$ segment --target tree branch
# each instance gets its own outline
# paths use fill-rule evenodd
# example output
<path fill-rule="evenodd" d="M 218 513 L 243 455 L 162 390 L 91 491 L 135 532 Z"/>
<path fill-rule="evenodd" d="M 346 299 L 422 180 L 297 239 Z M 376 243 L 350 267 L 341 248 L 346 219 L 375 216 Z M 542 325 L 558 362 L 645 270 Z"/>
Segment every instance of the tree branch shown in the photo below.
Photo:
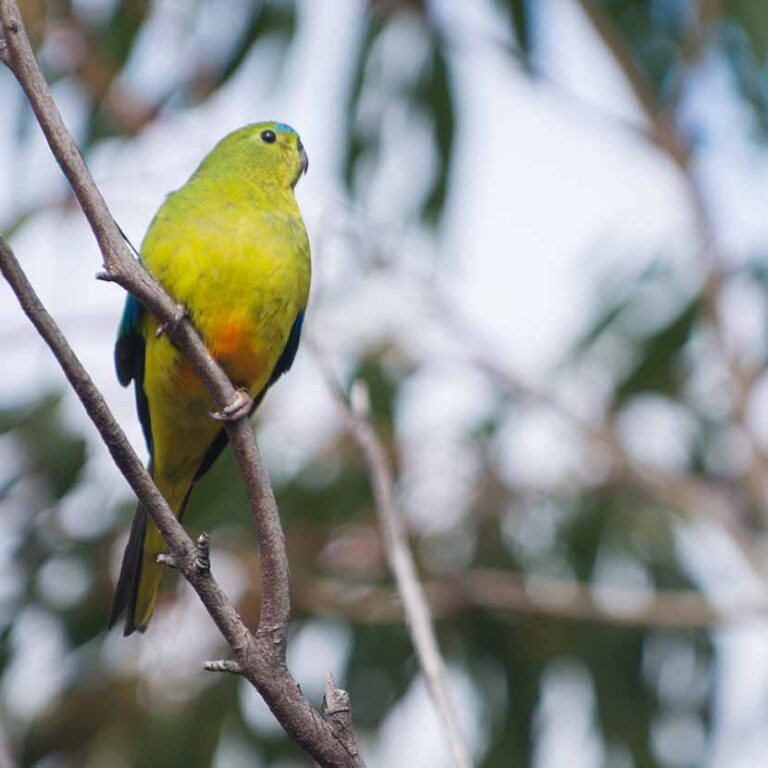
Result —
<path fill-rule="evenodd" d="M 559 620 L 574 620 L 613 626 L 647 626 L 676 629 L 689 628 L 709 629 L 763 619 L 768 613 L 768 601 L 741 601 L 727 607 L 717 606 L 700 593 L 690 590 L 666 590 L 645 592 L 629 588 L 536 577 L 527 577 L 499 569 L 474 569 L 449 577 L 424 581 L 423 588 L 434 616 L 440 618 L 450 617 L 465 611 L 481 610 L 504 616 L 532 615 Z M 300 610 L 333 614 L 364 623 L 400 623 L 404 617 L 404 608 L 397 590 L 336 578 L 312 579 L 294 582 L 295 603 Z"/>
<path fill-rule="evenodd" d="M 194 567 L 198 552 L 165 503 L 90 378 L 43 307 L 7 245 L 2 240 L 2 268 L 27 314 L 53 351 L 119 467 L 159 529 L 177 566 L 196 590 L 250 681 L 257 689 L 290 737 L 322 766 L 363 766 L 363 760 L 350 733 L 345 734 L 349 741 L 340 741 L 331 724 L 309 705 L 285 665 L 286 637 L 289 612 L 288 567 L 284 538 L 274 497 L 248 418 L 225 425 L 244 479 L 261 551 L 261 577 L 264 596 L 258 630 L 252 635 L 208 571 Z M 97 240 L 103 258 L 104 276 L 134 294 L 161 322 L 172 323 L 176 317 L 176 305 L 149 273 L 134 259 L 89 172 L 83 158 L 65 126 L 33 55 L 15 0 L 0 0 L 0 23 L 4 42 L 0 56 L 22 86 L 52 151 L 72 187 Z M 236 390 L 208 351 L 190 323 L 183 319 L 174 334 L 174 341 L 191 363 L 210 392 L 214 405 L 220 410 L 236 399 Z"/>
<path fill-rule="evenodd" d="M 339 410 L 345 428 L 357 444 L 367 465 L 375 499 L 381 533 L 388 562 L 396 580 L 410 634 L 432 698 L 447 735 L 454 764 L 458 768 L 470 768 L 470 758 L 445 681 L 445 668 L 432 623 L 429 606 L 418 578 L 403 519 L 393 500 L 393 477 L 385 451 L 368 418 L 368 394 L 362 382 L 354 382 L 350 400 L 345 396 L 323 354 L 314 341 L 309 340 Z"/>

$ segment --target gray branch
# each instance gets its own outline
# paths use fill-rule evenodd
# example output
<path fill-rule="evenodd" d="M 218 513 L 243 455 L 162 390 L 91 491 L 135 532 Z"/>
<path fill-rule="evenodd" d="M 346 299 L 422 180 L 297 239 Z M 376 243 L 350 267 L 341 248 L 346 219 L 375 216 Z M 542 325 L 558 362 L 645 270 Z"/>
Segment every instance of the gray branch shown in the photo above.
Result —
<path fill-rule="evenodd" d="M 349 400 L 341 389 L 321 350 L 312 338 L 310 343 L 339 410 L 345 427 L 358 446 L 367 466 L 372 486 L 385 550 L 390 567 L 395 577 L 407 624 L 434 705 L 443 723 L 455 768 L 470 768 L 470 759 L 446 683 L 445 667 L 434 630 L 429 605 L 418 577 L 403 518 L 394 501 L 392 472 L 384 448 L 368 418 L 369 396 L 362 382 L 354 382 Z"/>
<path fill-rule="evenodd" d="M 275 499 L 248 418 L 225 425 L 244 479 L 261 551 L 262 602 L 259 628 L 252 634 L 208 570 L 200 567 L 200 551 L 180 526 L 129 443 L 102 396 L 35 293 L 9 246 L 0 238 L 0 268 L 33 324 L 51 349 L 130 486 L 147 509 L 163 537 L 173 563 L 194 588 L 232 650 L 234 659 L 271 709 L 287 734 L 321 766 L 352 768 L 364 765 L 350 731 L 339 736 L 333 725 L 308 703 L 287 668 L 285 662 L 287 624 L 290 610 L 287 555 Z M 174 326 L 174 342 L 191 362 L 209 391 L 216 409 L 222 409 L 235 400 L 237 392 L 219 365 L 212 359 L 190 322 L 179 318 L 176 304 L 132 255 L 59 112 L 35 60 L 15 0 L 0 0 L 0 58 L 12 71 L 25 93 L 48 143 L 77 198 L 94 233 L 103 257 L 103 277 L 120 285 L 133 295 L 163 323 Z"/>

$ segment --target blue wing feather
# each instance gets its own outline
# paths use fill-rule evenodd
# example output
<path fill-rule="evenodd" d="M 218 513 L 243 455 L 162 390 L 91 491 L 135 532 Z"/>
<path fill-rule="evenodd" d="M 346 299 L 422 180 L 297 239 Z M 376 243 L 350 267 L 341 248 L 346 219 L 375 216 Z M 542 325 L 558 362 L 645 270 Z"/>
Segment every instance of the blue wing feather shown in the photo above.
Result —
<path fill-rule="evenodd" d="M 118 380 L 123 386 L 127 386 L 136 377 L 137 369 L 137 361 L 138 343 L 143 341 L 139 329 L 143 313 L 143 307 L 137 299 L 129 294 L 127 297 L 118 331 L 118 335 L 115 347 L 115 363 Z"/>
<path fill-rule="evenodd" d="M 149 453 L 151 458 L 153 451 L 153 443 L 151 431 L 149 404 L 143 388 L 145 359 L 145 341 L 140 332 L 140 326 L 143 316 L 144 308 L 136 298 L 128 294 L 118 333 L 114 354 L 118 380 L 124 386 L 128 386 L 133 380 L 134 384 L 137 411 Z"/>

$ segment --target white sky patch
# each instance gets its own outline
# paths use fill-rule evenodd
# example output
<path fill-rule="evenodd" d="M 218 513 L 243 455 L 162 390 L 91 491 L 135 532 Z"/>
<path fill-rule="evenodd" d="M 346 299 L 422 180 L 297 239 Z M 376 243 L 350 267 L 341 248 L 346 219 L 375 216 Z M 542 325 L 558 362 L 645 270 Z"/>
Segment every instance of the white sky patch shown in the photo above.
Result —
<path fill-rule="evenodd" d="M 596 39 L 584 12 L 574 0 L 538 0 L 532 17 L 541 42 L 537 49 L 535 60 L 541 62 L 541 67 L 562 90 L 575 108 L 582 109 L 581 103 L 587 114 L 594 110 L 594 117 L 611 117 L 643 128 L 645 122 L 634 96 L 607 49 L 602 42 Z"/>
<path fill-rule="evenodd" d="M 668 162 L 641 140 L 607 120 L 590 121 L 565 109 L 557 93 L 532 83 L 502 53 L 457 60 L 454 68 L 459 95 L 467 107 L 460 112 L 457 154 L 444 247 L 454 266 L 453 293 L 463 311 L 495 339 L 499 352 L 532 375 L 541 375 L 557 361 L 581 328 L 590 298 L 589 288 L 600 265 L 587 260 L 599 242 L 611 240 L 611 254 L 623 251 L 618 244 L 626 244 L 627 257 L 647 259 L 666 243 L 689 239 L 689 216 L 682 203 L 680 185 Z"/>
<path fill-rule="evenodd" d="M 642 463 L 668 469 L 686 470 L 691 444 L 696 434 L 696 426 L 691 416 L 678 404 L 666 398 L 648 395 L 635 398 L 620 414 L 617 424 L 619 437 L 629 454 Z"/>
<path fill-rule="evenodd" d="M 556 485 L 558 481 L 574 472 L 583 455 L 583 441 L 568 423 L 549 409 L 537 408 L 516 409 L 512 407 L 499 435 L 496 448 L 500 473 L 511 484 L 542 489 Z"/>
<path fill-rule="evenodd" d="M 749 768 L 760 764 L 768 748 L 768 732 L 765 727 L 764 702 L 768 696 L 768 623 L 763 618 L 748 622 L 735 624 L 715 632 L 715 659 L 713 691 L 713 720 L 710 753 L 707 763 L 712 768 L 740 767 Z M 726 609 L 736 607 L 742 602 L 761 600 L 764 596 L 765 585 L 758 581 L 736 547 L 722 536 L 721 532 L 708 524 L 698 523 L 679 527 L 677 540 L 681 554 L 703 592 L 712 600 Z"/>
<path fill-rule="evenodd" d="M 327 677 L 331 673 L 336 680 L 341 680 L 345 662 L 350 648 L 351 635 L 348 627 L 342 624 L 321 620 L 305 621 L 298 631 L 290 637 L 287 658 L 289 667 L 307 697 L 316 704 L 321 701 Z"/>
<path fill-rule="evenodd" d="M 0 686 L 5 703 L 12 714 L 26 720 L 30 720 L 41 713 L 62 689 L 73 666 L 66 658 L 63 629 L 55 617 L 37 607 L 29 607 L 19 614 L 14 623 L 11 639 L 12 660 L 6 668 Z"/>
<path fill-rule="evenodd" d="M 451 761 L 442 725 L 433 706 L 423 678 L 419 676 L 411 684 L 408 690 L 386 717 L 377 734 L 377 747 L 367 756 L 370 768 L 386 768 L 390 766 L 401 765 L 411 768 L 434 768 L 450 765 Z M 446 679 L 453 702 L 462 704 L 456 707 L 459 724 L 471 754 L 479 748 L 481 725 L 479 721 L 480 704 L 478 693 L 467 677 L 458 670 L 450 669 Z"/>
<path fill-rule="evenodd" d="M 542 677 L 540 701 L 535 718 L 538 734 L 532 763 L 534 768 L 590 768 L 604 764 L 601 742 L 595 728 L 594 695 L 591 678 L 587 670 L 579 662 L 563 660 L 549 666 Z"/>

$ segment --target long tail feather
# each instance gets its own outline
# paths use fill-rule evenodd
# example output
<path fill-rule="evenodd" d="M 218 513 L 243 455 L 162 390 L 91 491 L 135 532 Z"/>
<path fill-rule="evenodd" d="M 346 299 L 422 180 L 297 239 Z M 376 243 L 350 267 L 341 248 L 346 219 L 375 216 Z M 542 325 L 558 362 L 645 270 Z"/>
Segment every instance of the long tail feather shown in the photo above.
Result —
<path fill-rule="evenodd" d="M 124 635 L 128 636 L 137 631 L 144 632 L 154 610 L 161 580 L 165 567 L 157 562 L 157 556 L 165 550 L 164 542 L 159 532 L 148 516 L 144 507 L 139 503 L 134 517 L 124 555 L 108 626 L 110 628 L 116 624 L 122 614 L 126 614 Z M 178 503 L 177 518 L 182 519 L 192 490 L 191 484 Z"/>
<path fill-rule="evenodd" d="M 127 613 L 124 634 L 128 636 L 138 629 L 134 620 L 136 604 L 140 586 L 142 571 L 142 564 L 147 521 L 147 512 L 143 506 L 139 505 L 134 516 L 124 555 L 108 624 L 109 629 L 115 625 L 123 614 Z"/>

